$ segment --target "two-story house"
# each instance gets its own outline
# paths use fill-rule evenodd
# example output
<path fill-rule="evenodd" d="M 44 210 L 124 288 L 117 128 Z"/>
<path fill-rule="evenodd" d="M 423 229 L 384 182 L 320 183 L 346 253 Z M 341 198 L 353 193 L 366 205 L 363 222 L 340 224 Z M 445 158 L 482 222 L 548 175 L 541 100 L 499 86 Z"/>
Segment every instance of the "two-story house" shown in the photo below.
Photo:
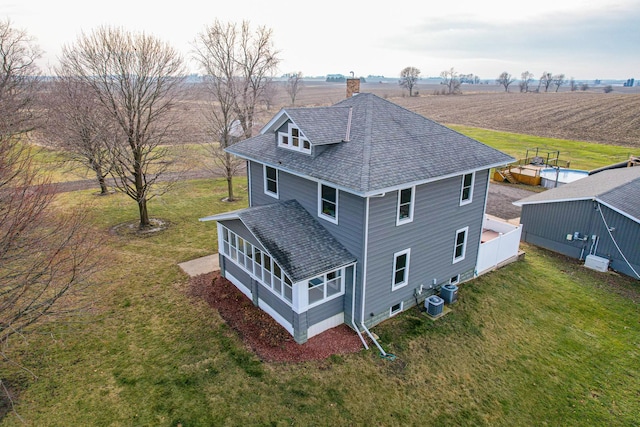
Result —
<path fill-rule="evenodd" d="M 277 113 L 257 136 L 234 144 L 226 151 L 247 160 L 249 208 L 200 219 L 217 221 L 218 240 L 221 274 L 290 332 L 298 343 L 344 322 L 357 331 L 362 331 L 416 304 L 445 284 L 462 282 L 473 278 L 481 239 L 490 168 L 514 161 L 511 157 L 435 122 L 372 94 L 360 93 L 329 107 L 286 108 Z"/>

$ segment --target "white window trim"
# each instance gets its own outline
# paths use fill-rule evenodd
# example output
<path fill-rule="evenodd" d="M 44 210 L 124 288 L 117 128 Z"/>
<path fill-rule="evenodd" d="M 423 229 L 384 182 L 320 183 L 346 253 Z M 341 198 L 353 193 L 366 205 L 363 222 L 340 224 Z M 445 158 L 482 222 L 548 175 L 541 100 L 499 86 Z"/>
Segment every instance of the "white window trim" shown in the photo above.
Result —
<path fill-rule="evenodd" d="M 324 283 L 323 285 L 325 294 L 326 296 L 327 276 L 330 273 L 340 271 L 340 291 L 335 294 L 313 303 L 308 303 L 308 294 L 307 297 L 307 304 L 305 310 L 321 305 L 336 298 L 343 296 L 345 293 L 345 278 L 346 268 L 344 267 L 334 270 L 330 271 L 321 275 L 314 277 L 305 281 L 306 287 L 306 292 L 308 292 L 308 282 L 313 279 L 319 277 L 324 276 Z"/>
<path fill-rule="evenodd" d="M 279 181 L 279 170 L 275 168 L 265 165 L 263 165 L 263 170 L 264 192 L 267 196 L 268 195 L 277 199 L 279 199 L 280 182 Z M 267 181 L 267 168 L 275 169 L 276 173 L 276 192 L 274 193 L 268 190 Z"/>
<path fill-rule="evenodd" d="M 459 274 L 455 276 L 450 277 L 449 284 L 455 284 L 459 283 L 460 279 L 460 275 Z"/>
<path fill-rule="evenodd" d="M 475 183 L 475 172 L 471 172 L 473 173 L 463 174 L 462 177 L 461 184 L 460 197 L 459 202 L 460 200 L 460 206 L 462 206 L 471 203 L 473 198 L 473 191 Z M 471 175 L 471 182 L 469 192 L 469 197 L 467 200 L 463 200 L 464 186 L 464 180 L 466 175 Z"/>
<path fill-rule="evenodd" d="M 252 244 L 241 236 L 226 227 L 221 225 L 222 229 L 226 229 L 229 240 L 228 244 L 229 252 L 227 252 L 227 247 L 224 245 L 226 241 L 222 237 L 223 246 L 219 247 L 219 251 L 230 261 L 248 274 L 282 301 L 289 306 L 293 307 L 293 300 L 294 296 L 293 289 L 293 283 L 287 276 L 271 255 Z M 280 293 L 274 287 L 275 273 L 274 275 L 276 265 L 281 272 L 280 283 Z M 256 273 L 255 253 L 255 249 L 259 250 L 262 256 L 260 264 L 260 273 Z M 246 246 L 244 246 L 244 241 L 253 248 L 251 251 L 252 256 L 248 258 L 246 251 Z M 291 287 L 291 302 L 285 296 L 285 287 Z M 270 260 L 269 270 L 264 267 L 264 258 L 265 254 Z M 243 249 L 242 251 L 237 248 L 239 239 L 243 240 Z M 270 284 L 263 279 L 267 273 L 271 276 L 269 280 Z M 292 285 L 287 285 L 285 281 L 286 277 Z M 235 248 L 230 242 L 235 239 Z M 236 255 L 234 259 L 232 255 L 235 250 Z M 252 264 L 250 268 L 245 264 Z"/>
<path fill-rule="evenodd" d="M 403 287 L 407 285 L 409 280 L 409 276 L 410 258 L 411 249 L 410 248 L 394 253 L 393 258 L 392 276 L 391 280 L 392 286 L 392 290 L 394 291 Z M 407 255 L 407 260 L 406 264 L 404 277 L 404 281 L 397 284 L 395 283 L 396 267 L 396 262 L 398 257 L 405 254 Z"/>
<path fill-rule="evenodd" d="M 305 137 L 300 129 L 292 123 L 290 121 L 288 124 L 287 132 L 278 132 L 278 146 L 284 148 L 294 151 L 298 151 L 304 153 L 311 154 L 311 145 L 309 139 Z M 299 142 L 298 147 L 293 146 L 292 140 L 293 138 L 292 133 L 292 129 L 297 129 Z M 310 145 L 308 149 L 304 148 L 304 142 L 306 142 Z M 288 143 L 284 144 L 283 140 L 284 137 L 287 137 Z"/>
<path fill-rule="evenodd" d="M 339 189 L 330 185 L 324 184 L 322 182 L 318 182 L 318 217 L 335 224 L 338 224 L 339 212 L 339 196 L 340 192 Z M 327 187 L 335 189 L 336 193 L 336 200 L 335 217 L 327 215 L 322 212 L 322 186 L 327 186 Z"/>
<path fill-rule="evenodd" d="M 396 226 L 402 225 L 407 223 L 411 223 L 413 221 L 415 201 L 415 191 L 416 187 L 414 186 L 398 190 L 397 207 L 396 218 Z M 409 208 L 409 217 L 401 219 L 400 217 L 401 197 L 401 192 L 408 189 L 412 190 L 411 191 L 411 198 Z"/>
<path fill-rule="evenodd" d="M 403 301 L 399 303 L 400 307 L 399 309 L 395 311 L 393 310 L 393 306 L 390 307 L 389 312 L 389 317 L 391 317 L 395 316 L 400 313 L 404 310 L 404 303 Z"/>
<path fill-rule="evenodd" d="M 453 261 L 454 264 L 461 261 L 465 259 L 466 253 L 466 248 L 468 240 L 469 232 L 469 226 L 456 230 L 454 242 Z M 462 253 L 460 257 L 456 258 L 457 236 L 463 232 L 465 233 L 465 237 L 464 242 L 462 248 Z"/>

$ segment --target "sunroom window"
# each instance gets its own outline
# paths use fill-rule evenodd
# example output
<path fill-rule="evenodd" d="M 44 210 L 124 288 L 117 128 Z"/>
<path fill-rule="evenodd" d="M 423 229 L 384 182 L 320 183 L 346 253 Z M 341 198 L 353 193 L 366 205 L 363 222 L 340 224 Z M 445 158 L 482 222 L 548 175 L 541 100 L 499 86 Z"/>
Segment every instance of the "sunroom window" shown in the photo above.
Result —
<path fill-rule="evenodd" d="M 252 244 L 235 233 L 223 226 L 222 228 L 223 242 L 223 253 L 242 269 L 251 274 L 259 281 L 287 303 L 291 304 L 293 296 L 293 286 L 292 282 L 277 263 L 268 255 L 260 250 Z"/>
<path fill-rule="evenodd" d="M 344 292 L 343 269 L 339 269 L 314 278 L 308 281 L 308 301 L 309 305 L 313 305 L 322 301 L 327 300 Z"/>

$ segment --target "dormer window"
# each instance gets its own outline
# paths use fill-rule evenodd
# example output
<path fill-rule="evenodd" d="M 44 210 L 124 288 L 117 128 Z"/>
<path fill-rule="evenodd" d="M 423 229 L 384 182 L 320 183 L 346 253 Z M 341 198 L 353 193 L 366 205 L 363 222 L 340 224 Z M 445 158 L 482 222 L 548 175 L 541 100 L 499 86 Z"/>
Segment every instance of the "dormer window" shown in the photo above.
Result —
<path fill-rule="evenodd" d="M 289 123 L 287 132 L 278 132 L 278 146 L 289 149 L 306 153 L 311 153 L 311 146 L 309 140 L 303 136 L 302 132 L 296 127 L 291 123 Z"/>

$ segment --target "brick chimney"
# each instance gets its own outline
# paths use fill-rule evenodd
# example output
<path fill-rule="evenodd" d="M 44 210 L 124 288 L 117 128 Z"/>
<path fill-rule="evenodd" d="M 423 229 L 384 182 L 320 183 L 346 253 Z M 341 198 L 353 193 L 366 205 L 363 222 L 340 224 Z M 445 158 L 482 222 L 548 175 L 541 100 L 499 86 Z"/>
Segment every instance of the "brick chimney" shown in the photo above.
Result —
<path fill-rule="evenodd" d="M 358 78 L 347 78 L 346 83 L 347 81 L 346 97 L 349 98 L 353 96 L 354 94 L 358 94 L 360 91 L 360 79 Z"/>

